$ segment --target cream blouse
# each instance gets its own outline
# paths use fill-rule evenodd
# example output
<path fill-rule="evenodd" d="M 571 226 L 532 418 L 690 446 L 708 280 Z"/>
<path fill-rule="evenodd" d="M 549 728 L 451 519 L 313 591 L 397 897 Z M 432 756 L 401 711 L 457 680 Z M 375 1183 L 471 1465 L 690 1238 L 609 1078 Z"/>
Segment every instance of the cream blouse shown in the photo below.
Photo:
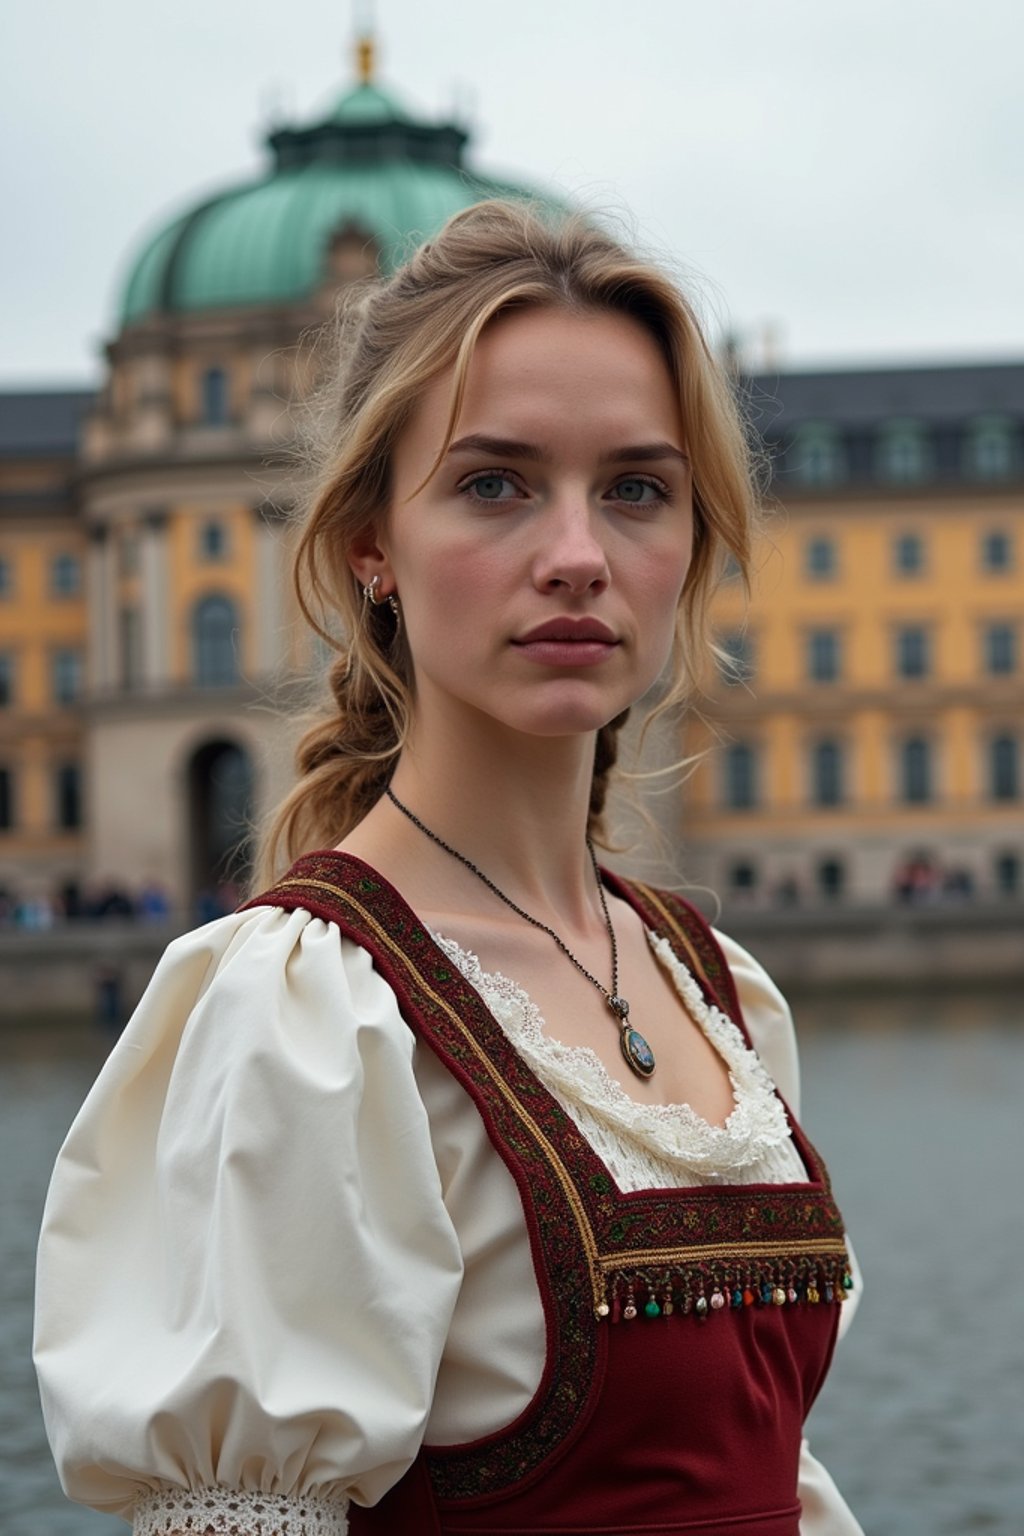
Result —
<path fill-rule="evenodd" d="M 408 1028 L 368 953 L 318 917 L 266 907 L 227 916 L 173 942 L 74 1123 L 58 1158 L 40 1235 L 35 1353 L 47 1430 L 68 1496 L 133 1520 L 136 1536 L 158 1536 L 192 1527 L 279 1536 L 345 1536 L 348 1501 L 375 1503 L 411 1464 L 421 1443 L 455 1444 L 502 1428 L 528 1404 L 542 1377 L 545 1329 L 519 1195 L 468 1094 Z M 730 1070 L 736 1106 L 724 1127 L 711 1127 L 686 1106 L 641 1107 L 607 1074 L 594 1052 L 559 1044 L 522 990 L 438 936 L 527 1060 L 626 1188 L 805 1178 L 774 1083 L 798 1113 L 798 1064 L 789 1009 L 764 971 L 741 947 L 719 935 L 739 991 L 756 1056 L 659 938 L 651 945 Z M 803 1536 L 859 1536 L 860 1530 L 831 1479 L 804 1446 L 800 1475 Z"/>

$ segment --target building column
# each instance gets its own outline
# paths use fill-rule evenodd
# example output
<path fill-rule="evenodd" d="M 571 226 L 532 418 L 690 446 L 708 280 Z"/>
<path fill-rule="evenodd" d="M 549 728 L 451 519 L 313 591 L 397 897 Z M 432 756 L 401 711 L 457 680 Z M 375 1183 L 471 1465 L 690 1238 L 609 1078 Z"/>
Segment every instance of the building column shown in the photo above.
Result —
<path fill-rule="evenodd" d="M 117 685 L 116 662 L 116 639 L 115 574 L 114 570 L 115 546 L 106 525 L 94 525 L 90 530 L 88 596 L 89 690 L 94 696 L 110 693 Z"/>
<path fill-rule="evenodd" d="M 143 601 L 142 626 L 143 679 L 147 691 L 157 690 L 167 684 L 169 676 L 169 661 L 167 599 L 168 576 L 166 543 L 168 518 L 166 512 L 157 509 L 145 515 L 141 545 L 141 566 Z"/>
<path fill-rule="evenodd" d="M 269 501 L 254 507 L 256 586 L 256 602 L 253 616 L 255 633 L 253 655 L 256 678 L 269 677 L 282 669 L 286 661 L 284 586 L 288 568 L 285 534 L 286 513 Z"/>

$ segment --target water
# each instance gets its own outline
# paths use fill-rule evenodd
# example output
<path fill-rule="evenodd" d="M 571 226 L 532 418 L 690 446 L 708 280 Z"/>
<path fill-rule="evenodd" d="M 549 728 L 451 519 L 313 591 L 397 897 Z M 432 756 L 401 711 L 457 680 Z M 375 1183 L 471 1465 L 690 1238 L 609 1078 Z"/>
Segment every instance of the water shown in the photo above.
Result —
<path fill-rule="evenodd" d="M 1024 1290 L 1018 1278 L 1024 1253 L 1024 1207 L 1019 1188 L 1024 1097 L 1024 1005 L 991 996 L 976 1002 L 950 997 L 806 1004 L 800 1008 L 806 1126 L 827 1158 L 867 1279 L 864 1300 L 809 1424 L 810 1443 L 843 1490 L 869 1536 L 1018 1536 L 1024 1527 Z M 55 1151 L 103 1056 L 104 1044 L 80 1030 L 41 1029 L 0 1033 L 0 1229 L 3 1247 L 0 1269 L 0 1455 L 0 1528 L 9 1536 L 125 1536 L 125 1524 L 66 1503 L 59 1489 L 45 1442 L 29 1358 L 32 1265 L 40 1211 Z"/>
<path fill-rule="evenodd" d="M 1020 1182 L 1024 1093 L 1024 1002 L 1010 998 L 973 1001 L 942 997 L 832 1008 L 829 1029 L 802 1028 L 805 1122 L 831 1164 L 837 1192 L 867 1278 L 863 1302 L 808 1428 L 812 1445 L 833 1473 L 870 1536 L 1019 1536 L 1024 1529 L 1024 1293 L 1019 1280 L 1024 1251 L 1024 1210 Z"/>
<path fill-rule="evenodd" d="M 36 1238 L 50 1170 L 62 1140 L 105 1055 L 106 1043 L 80 1029 L 7 1030 L 0 1033 L 0 1306 L 0 1511 L 0 1531 L 12 1536 L 126 1536 L 126 1524 L 68 1503 L 62 1494 L 46 1443 L 30 1357 L 32 1296 Z"/>

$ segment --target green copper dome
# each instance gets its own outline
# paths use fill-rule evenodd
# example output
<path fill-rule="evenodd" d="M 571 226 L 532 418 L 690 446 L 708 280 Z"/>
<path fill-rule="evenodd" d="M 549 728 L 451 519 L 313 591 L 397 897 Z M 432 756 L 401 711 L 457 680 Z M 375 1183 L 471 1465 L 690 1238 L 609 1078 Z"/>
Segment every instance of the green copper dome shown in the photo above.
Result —
<path fill-rule="evenodd" d="M 384 271 L 392 270 L 417 242 L 434 234 L 451 214 L 485 197 L 534 195 L 525 188 L 468 173 L 461 162 L 468 135 L 456 125 L 417 122 L 387 93 L 366 80 L 345 93 L 327 117 L 306 128 L 281 127 L 268 136 L 274 162 L 265 177 L 222 192 L 185 212 L 151 239 L 135 262 L 124 290 L 120 321 L 125 326 L 155 313 L 172 314 L 224 307 L 292 303 L 310 294 L 323 279 L 330 239 L 349 228 L 374 238 Z"/>

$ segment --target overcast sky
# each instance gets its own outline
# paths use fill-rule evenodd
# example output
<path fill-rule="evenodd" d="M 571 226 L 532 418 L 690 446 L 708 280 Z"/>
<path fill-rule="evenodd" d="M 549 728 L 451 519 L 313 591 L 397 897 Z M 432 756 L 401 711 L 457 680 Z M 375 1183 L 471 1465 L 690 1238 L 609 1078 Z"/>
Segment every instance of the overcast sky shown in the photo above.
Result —
<path fill-rule="evenodd" d="M 1024 4 L 1013 0 L 509 0 L 376 0 L 381 79 L 418 114 L 469 119 L 473 167 L 520 176 L 627 214 L 643 244 L 668 255 L 695 277 L 713 314 L 756 348 L 766 325 L 776 330 L 783 364 L 1024 357 Z M 308 121 L 324 109 L 352 77 L 353 4 L 337 0 L 7 0 L 0 23 L 0 154 L 4 235 L 0 243 L 0 381 L 7 385 L 95 381 L 126 268 L 149 231 L 202 194 L 258 173 L 266 161 L 261 139 L 270 120 Z"/>

